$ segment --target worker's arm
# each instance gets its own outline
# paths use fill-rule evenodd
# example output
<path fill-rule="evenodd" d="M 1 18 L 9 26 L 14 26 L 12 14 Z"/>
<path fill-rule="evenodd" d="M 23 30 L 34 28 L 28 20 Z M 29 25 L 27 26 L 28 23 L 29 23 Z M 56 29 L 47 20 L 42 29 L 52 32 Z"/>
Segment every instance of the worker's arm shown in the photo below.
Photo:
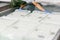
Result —
<path fill-rule="evenodd" d="M 50 12 L 49 11 L 44 9 L 41 5 L 36 2 L 32 2 L 38 9 L 45 12 L 46 13 L 52 13 Z"/>
<path fill-rule="evenodd" d="M 40 10 L 42 11 L 46 11 L 45 10 L 41 5 L 36 2 L 32 2 L 35 6 L 36 7 Z"/>

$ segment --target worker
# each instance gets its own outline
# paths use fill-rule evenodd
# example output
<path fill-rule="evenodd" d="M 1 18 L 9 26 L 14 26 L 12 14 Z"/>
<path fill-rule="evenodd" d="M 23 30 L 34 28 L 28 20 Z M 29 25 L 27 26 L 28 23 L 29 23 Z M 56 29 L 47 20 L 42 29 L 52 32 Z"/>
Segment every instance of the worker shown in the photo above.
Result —
<path fill-rule="evenodd" d="M 24 5 L 25 7 L 27 3 L 25 1 L 19 0 L 11 0 L 11 6 L 14 7 L 18 7 L 19 8 L 20 6 L 20 9 L 24 7 Z M 45 10 L 41 5 L 34 1 L 32 1 L 32 4 L 40 10 L 45 12 L 48 13 L 50 11 Z M 27 1 L 28 1 L 29 0 L 27 0 Z"/>
<path fill-rule="evenodd" d="M 26 6 L 27 4 L 27 2 L 19 0 L 11 0 L 11 3 L 10 4 L 12 8 L 22 8 Z"/>

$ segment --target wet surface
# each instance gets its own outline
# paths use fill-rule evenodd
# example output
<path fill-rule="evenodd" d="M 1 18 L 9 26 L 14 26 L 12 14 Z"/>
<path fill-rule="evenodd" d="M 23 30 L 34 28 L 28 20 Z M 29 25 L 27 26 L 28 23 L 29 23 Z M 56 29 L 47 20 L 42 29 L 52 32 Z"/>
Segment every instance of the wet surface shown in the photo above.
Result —
<path fill-rule="evenodd" d="M 0 12 L 5 10 L 9 8 L 10 8 L 9 5 L 9 3 L 0 3 Z"/>
<path fill-rule="evenodd" d="M 7 6 L 0 7 L 0 12 L 10 8 L 9 5 L 5 5 Z"/>
<path fill-rule="evenodd" d="M 45 9 L 49 10 L 49 11 L 52 11 L 52 12 L 60 12 L 60 9 L 59 9 L 60 7 L 52 6 L 49 5 L 49 6 L 45 6 Z M 15 26 L 13 27 L 14 29 L 18 29 L 19 26 L 21 25 L 19 23 L 21 23 L 21 22 L 17 23 L 17 25 L 15 24 Z M 41 38 L 44 38 L 44 36 L 43 35 L 38 35 L 39 38 L 41 37 Z M 13 16 L 16 17 L 19 16 L 19 19 L 21 16 L 20 16 L 20 12 L 18 16 L 17 13 L 16 13 L 17 16 Z M 13 15 L 9 15 L 12 16 L 15 15 L 15 13 Z M 60 37 L 57 39 L 60 40 Z M 38 29 L 35 30 L 38 31 Z M 53 32 L 51 34 L 54 34 Z M 5 6 L 4 8 L 6 8 Z M 41 17 L 39 17 L 40 19 Z M 50 25 L 47 25 L 50 26 Z M 33 22 L 33 23 L 35 23 Z M 1 8 L 2 9 L 2 8 Z M 32 20 L 33 20 L 33 19 Z M 35 21 L 36 21 L 36 20 Z M 6 21 L 5 22 L 6 22 Z M 3 23 L 3 22 L 2 23 Z M 29 23 L 29 22 L 28 22 Z M 8 23 L 7 23 L 8 24 Z M 29 26 L 29 25 L 28 25 Z M 17 27 L 18 26 L 18 27 Z M 24 27 L 24 26 L 23 26 Z M 55 27 L 55 26 L 54 26 Z M 28 27 L 27 27 L 28 28 Z M 35 27 L 34 27 L 35 28 Z M 20 31 L 19 31 L 20 32 Z M 36 34 L 35 34 L 36 35 Z"/>
<path fill-rule="evenodd" d="M 60 6 L 50 5 L 48 5 L 44 7 L 46 9 L 53 12 L 60 12 Z"/>

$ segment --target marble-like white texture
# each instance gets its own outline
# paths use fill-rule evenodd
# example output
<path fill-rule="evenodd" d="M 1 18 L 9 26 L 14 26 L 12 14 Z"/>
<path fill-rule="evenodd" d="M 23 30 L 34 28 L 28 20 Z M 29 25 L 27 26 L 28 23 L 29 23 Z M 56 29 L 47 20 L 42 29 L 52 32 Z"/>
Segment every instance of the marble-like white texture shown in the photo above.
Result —
<path fill-rule="evenodd" d="M 59 12 L 54 13 L 56 14 L 52 14 L 50 15 L 41 22 L 48 23 L 49 23 L 52 24 L 50 23 L 60 25 L 60 16 Z"/>
<path fill-rule="evenodd" d="M 25 11 L 19 11 L 19 10 L 16 10 L 16 11 L 6 16 L 4 16 L 0 18 L 0 23 L 2 26 L 1 26 L 3 30 L 2 31 L 0 31 L 0 37 L 2 37 L 0 40 L 52 40 L 60 29 L 60 25 L 59 25 L 59 17 L 60 17 L 60 14 L 59 13 L 57 14 L 56 13 L 53 13 L 53 14 L 44 14 L 44 12 L 36 11 L 35 9 L 31 14 L 29 11 L 26 11 L 26 10 Z M 49 15 L 47 16 L 47 15 Z M 30 13 L 30 14 L 29 14 Z M 57 17 L 58 17 L 58 18 Z M 1 23 L 2 23 L 2 24 Z M 5 28 L 4 27 L 5 27 Z M 3 29 L 4 28 L 4 29 Z"/>
<path fill-rule="evenodd" d="M 1 35 L 8 38 L 12 40 L 24 40 L 22 39 L 29 40 L 52 40 L 55 36 L 56 34 L 59 30 L 60 26 L 58 25 L 49 24 L 45 23 L 35 24 L 36 23 L 32 21 L 30 22 L 31 21 L 27 22 L 25 19 L 25 21 L 21 21 L 16 23 L 17 24 L 12 25 L 1 32 Z"/>
<path fill-rule="evenodd" d="M 19 18 L 26 15 L 30 13 L 30 11 L 26 10 L 20 10 L 16 9 L 14 12 L 6 16 L 9 16 L 7 17 Z"/>
<path fill-rule="evenodd" d="M 12 18 L 14 19 L 7 17 L 0 17 L 0 32 L 5 29 L 5 28 L 10 26 L 11 25 L 18 20 L 16 19 Z"/>

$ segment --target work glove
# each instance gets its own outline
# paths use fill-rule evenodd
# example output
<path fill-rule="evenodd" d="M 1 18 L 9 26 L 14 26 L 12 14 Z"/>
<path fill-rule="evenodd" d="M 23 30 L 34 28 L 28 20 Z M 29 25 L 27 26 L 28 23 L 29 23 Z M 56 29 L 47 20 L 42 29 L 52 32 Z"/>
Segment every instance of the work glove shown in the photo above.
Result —
<path fill-rule="evenodd" d="M 23 9 L 21 8 L 17 9 L 20 11 Z"/>
<path fill-rule="evenodd" d="M 49 14 L 53 13 L 51 12 L 47 10 L 44 11 L 44 12 Z"/>

